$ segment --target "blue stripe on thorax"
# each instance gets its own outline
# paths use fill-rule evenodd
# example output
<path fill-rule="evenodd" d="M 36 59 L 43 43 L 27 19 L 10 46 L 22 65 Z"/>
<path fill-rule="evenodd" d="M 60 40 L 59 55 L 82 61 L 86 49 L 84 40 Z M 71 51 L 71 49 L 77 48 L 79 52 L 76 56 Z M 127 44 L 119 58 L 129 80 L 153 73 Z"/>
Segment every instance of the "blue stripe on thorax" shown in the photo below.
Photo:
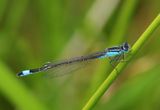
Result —
<path fill-rule="evenodd" d="M 100 57 L 98 58 L 100 58 L 113 57 L 121 54 L 125 52 L 122 51 L 116 51 L 112 52 L 106 52 L 106 54 Z"/>

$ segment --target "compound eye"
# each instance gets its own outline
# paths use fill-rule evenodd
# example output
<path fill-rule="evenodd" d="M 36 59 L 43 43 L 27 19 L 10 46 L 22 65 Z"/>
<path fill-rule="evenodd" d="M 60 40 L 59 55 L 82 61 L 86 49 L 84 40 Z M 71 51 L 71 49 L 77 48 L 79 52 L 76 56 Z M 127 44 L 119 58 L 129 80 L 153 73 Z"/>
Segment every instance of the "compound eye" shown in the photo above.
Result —
<path fill-rule="evenodd" d="M 123 45 L 123 49 L 126 51 L 128 51 L 130 47 L 128 43 L 126 41 Z"/>

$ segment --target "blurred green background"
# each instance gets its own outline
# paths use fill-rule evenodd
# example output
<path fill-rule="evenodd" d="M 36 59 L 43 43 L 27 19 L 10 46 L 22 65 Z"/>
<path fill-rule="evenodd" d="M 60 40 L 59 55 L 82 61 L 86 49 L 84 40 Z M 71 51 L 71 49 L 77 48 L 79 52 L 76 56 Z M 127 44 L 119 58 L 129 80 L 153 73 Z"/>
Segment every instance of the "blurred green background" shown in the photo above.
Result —
<path fill-rule="evenodd" d="M 25 69 L 36 68 L 49 61 L 53 61 L 59 59 L 63 59 L 81 55 L 101 50 L 114 45 L 118 45 L 126 41 L 131 45 L 134 43 L 160 11 L 160 0 L 78 0 L 15 0 L 0 0 L 0 109 L 3 110 L 80 110 L 85 104 L 101 83 L 109 74 L 112 68 L 108 63 L 108 59 L 100 62 L 101 63 L 90 65 L 89 69 L 85 69 L 75 72 L 75 74 L 54 78 L 45 78 L 45 73 L 32 75 L 27 77 L 20 78 L 16 76 L 17 73 Z M 139 52 L 135 58 L 125 70 L 112 85 L 109 90 L 103 96 L 94 109 L 97 110 L 160 110 L 160 88 L 159 84 L 160 80 L 160 64 L 159 66 L 160 52 L 159 48 L 160 46 L 160 28 L 151 36 L 153 36 Z"/>

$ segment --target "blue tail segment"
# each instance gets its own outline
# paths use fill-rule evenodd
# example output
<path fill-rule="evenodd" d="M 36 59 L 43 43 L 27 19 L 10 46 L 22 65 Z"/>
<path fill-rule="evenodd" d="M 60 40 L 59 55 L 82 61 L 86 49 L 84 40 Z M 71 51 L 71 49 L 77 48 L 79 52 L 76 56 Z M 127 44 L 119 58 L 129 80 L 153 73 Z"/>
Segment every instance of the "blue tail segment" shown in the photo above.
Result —
<path fill-rule="evenodd" d="M 17 76 L 25 76 L 33 73 L 29 70 L 25 70 L 17 74 Z"/>

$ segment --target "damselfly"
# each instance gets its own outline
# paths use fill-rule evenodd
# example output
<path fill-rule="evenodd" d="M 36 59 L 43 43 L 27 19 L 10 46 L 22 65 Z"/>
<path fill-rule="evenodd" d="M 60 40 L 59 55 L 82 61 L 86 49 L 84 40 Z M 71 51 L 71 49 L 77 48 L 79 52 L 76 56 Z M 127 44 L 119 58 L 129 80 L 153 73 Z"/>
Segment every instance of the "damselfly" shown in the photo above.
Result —
<path fill-rule="evenodd" d="M 89 55 L 77 57 L 62 61 L 55 63 L 50 62 L 38 68 L 28 70 L 24 70 L 21 72 L 17 74 L 17 75 L 21 77 L 21 76 L 25 76 L 36 73 L 50 70 L 52 71 L 53 70 L 64 66 L 69 65 L 80 63 L 91 61 L 96 59 L 109 58 L 114 60 L 118 60 L 120 57 L 121 55 L 124 59 L 124 54 L 128 53 L 130 49 L 130 47 L 128 43 L 127 42 L 123 43 L 123 44 L 119 46 L 115 46 L 110 48 L 108 48 L 103 51 L 94 53 Z M 63 69 L 62 67 L 61 69 Z"/>

